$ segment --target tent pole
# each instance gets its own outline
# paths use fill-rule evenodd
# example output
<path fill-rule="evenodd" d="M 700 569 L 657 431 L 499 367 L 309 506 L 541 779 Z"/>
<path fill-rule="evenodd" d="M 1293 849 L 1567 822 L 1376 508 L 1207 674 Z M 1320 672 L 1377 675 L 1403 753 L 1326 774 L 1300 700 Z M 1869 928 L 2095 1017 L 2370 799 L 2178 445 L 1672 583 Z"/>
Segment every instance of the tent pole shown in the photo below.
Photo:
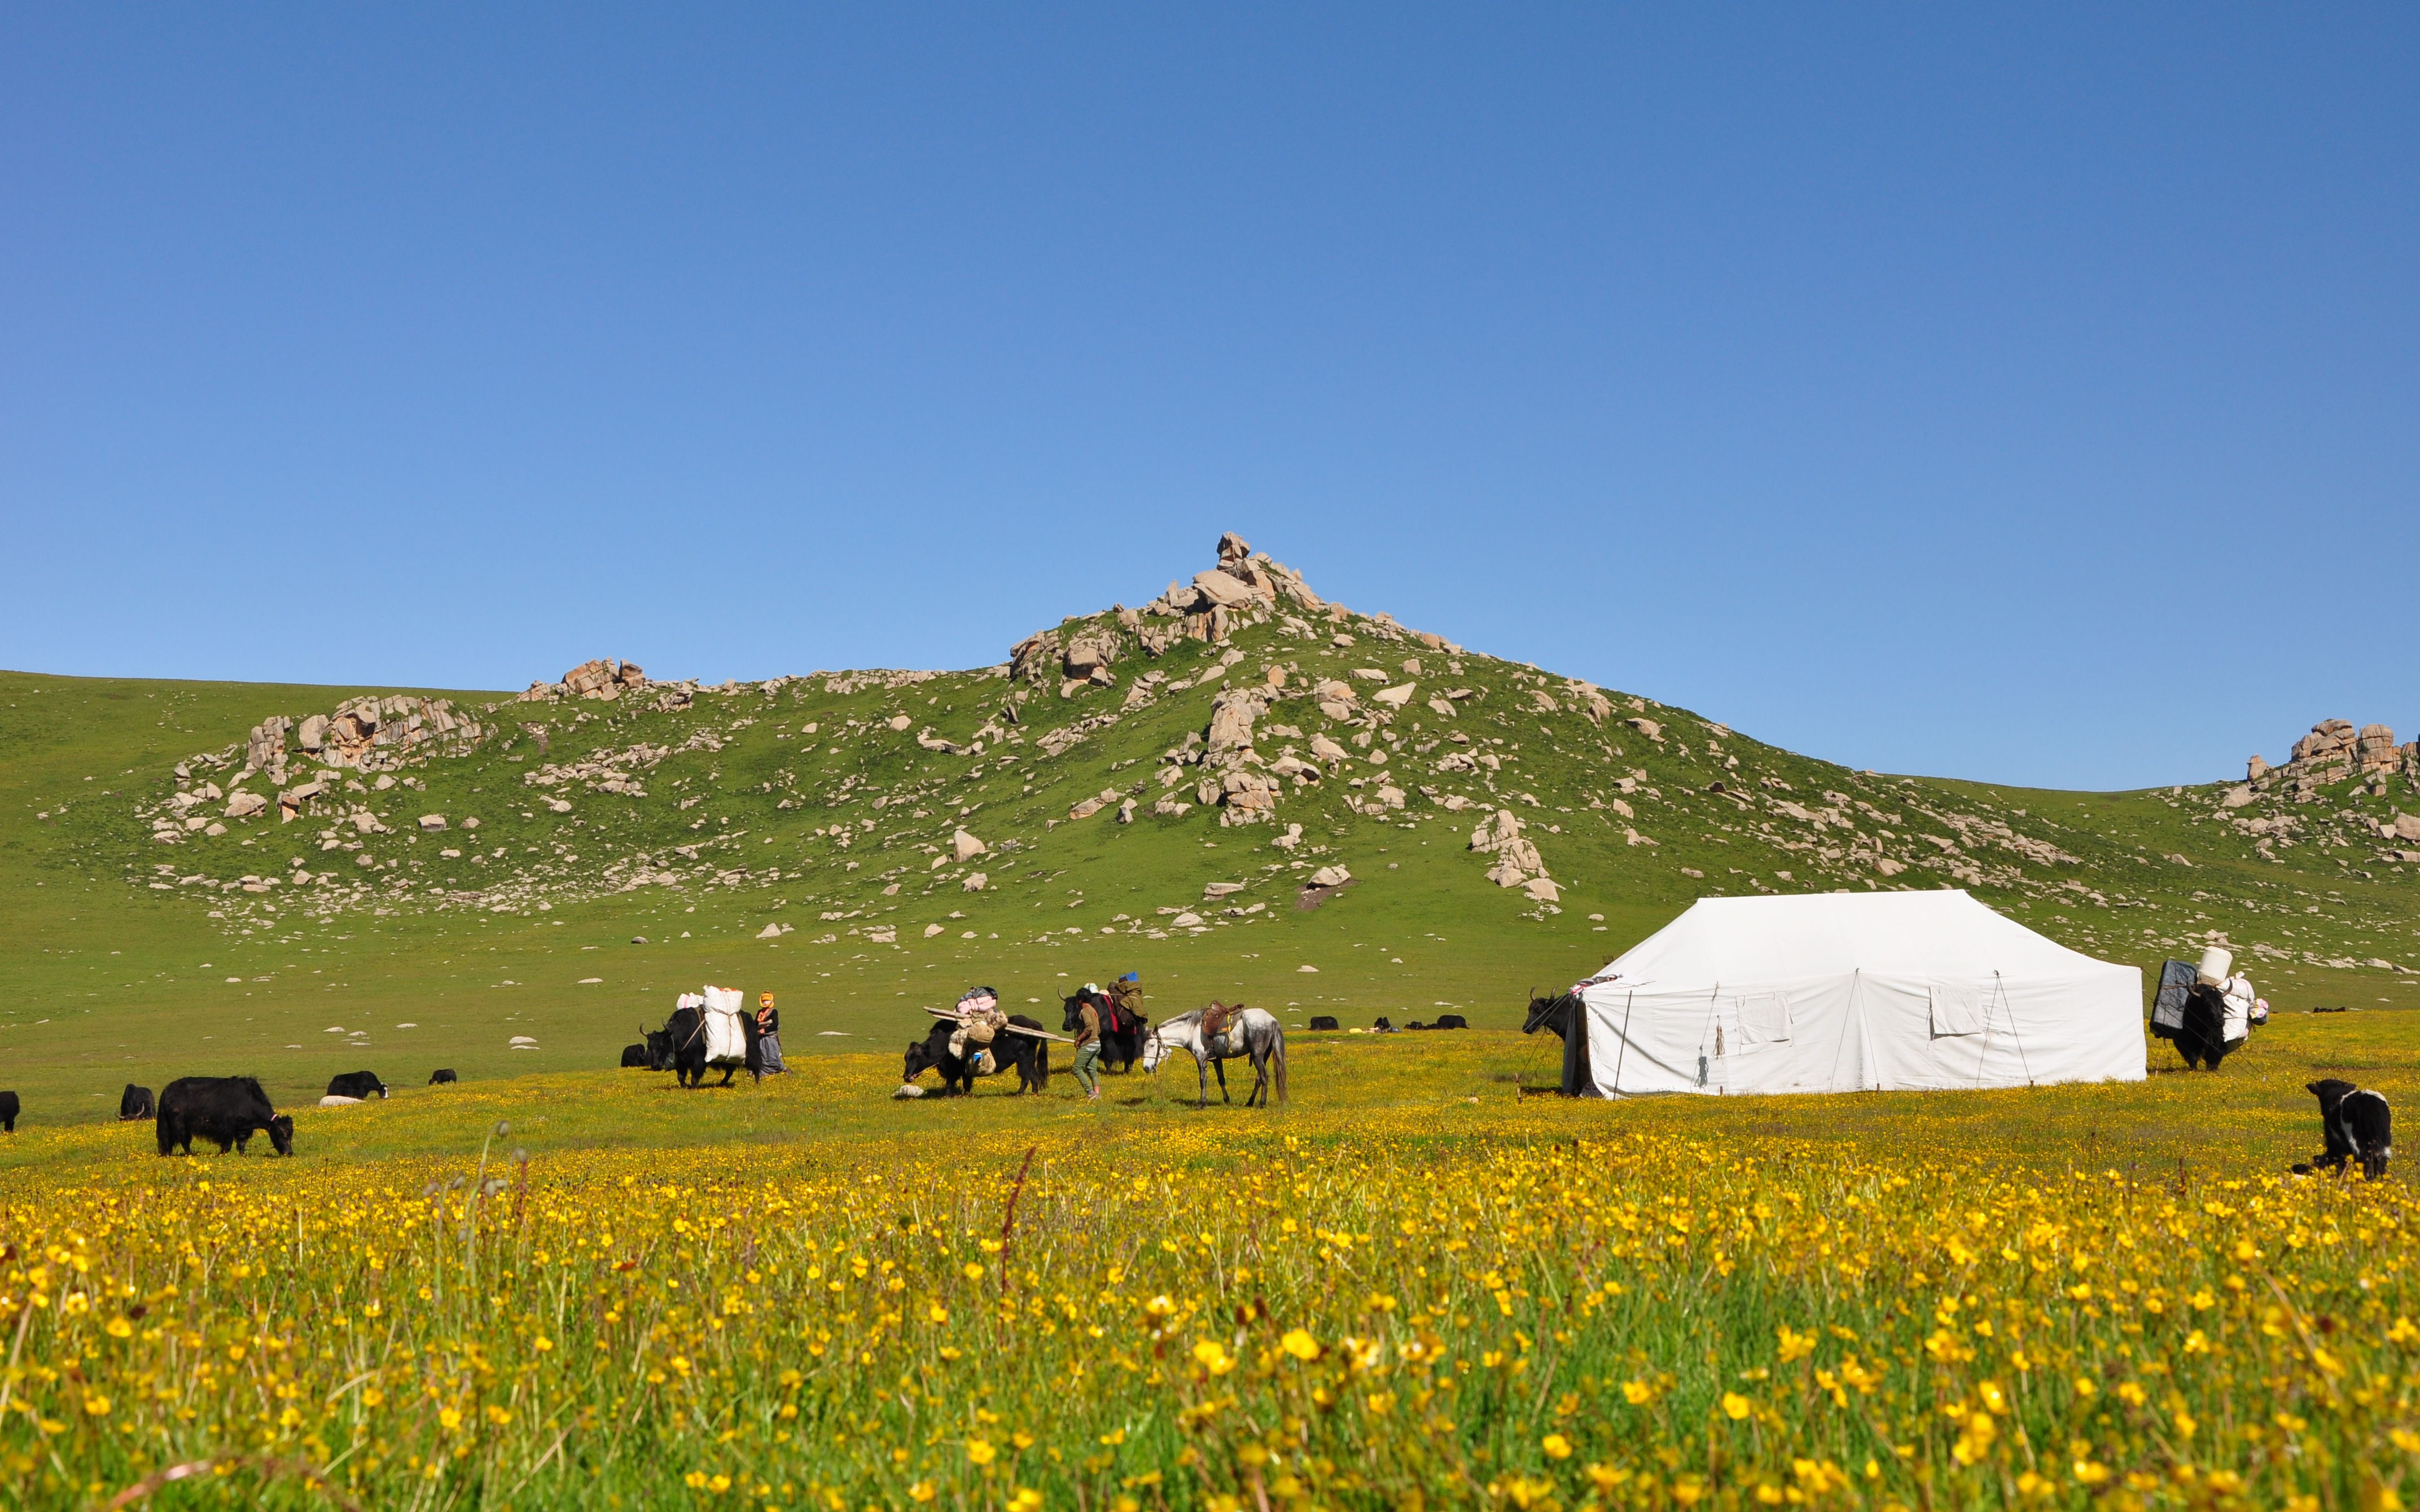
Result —
<path fill-rule="evenodd" d="M 2030 1088 L 2036 1085 L 2030 1072 L 2029 1060 L 2023 1047 L 2021 1035 L 2018 1033 L 2012 1007 L 2007 999 L 2004 979 L 2000 971 L 1994 970 L 1995 987 L 2002 1006 L 2009 1018 L 2012 1041 L 2016 1044 L 2020 1054 L 2021 1063 L 2027 1076 L 2027 1085 Z"/>
<path fill-rule="evenodd" d="M 1613 1091 L 1616 1096 L 1621 1095 L 1621 1072 L 1626 1057 L 1632 1010 L 1635 1006 L 1635 988 L 1628 993 L 1625 1002 L 1625 1013 L 1622 1030 L 1622 1044 L 1617 1056 L 1617 1067 Z"/>

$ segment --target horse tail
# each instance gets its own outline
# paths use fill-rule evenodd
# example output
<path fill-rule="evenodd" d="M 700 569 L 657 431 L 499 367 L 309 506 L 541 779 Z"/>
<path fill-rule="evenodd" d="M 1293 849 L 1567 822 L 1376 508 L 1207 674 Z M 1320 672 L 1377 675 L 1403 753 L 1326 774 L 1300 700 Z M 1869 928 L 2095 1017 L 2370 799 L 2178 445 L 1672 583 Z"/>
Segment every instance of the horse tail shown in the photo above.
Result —
<path fill-rule="evenodd" d="M 1286 1050 L 1283 1028 L 1281 1025 L 1275 1028 L 1275 1046 L 1271 1060 L 1275 1088 L 1279 1101 L 1285 1102 L 1288 1096 Z"/>

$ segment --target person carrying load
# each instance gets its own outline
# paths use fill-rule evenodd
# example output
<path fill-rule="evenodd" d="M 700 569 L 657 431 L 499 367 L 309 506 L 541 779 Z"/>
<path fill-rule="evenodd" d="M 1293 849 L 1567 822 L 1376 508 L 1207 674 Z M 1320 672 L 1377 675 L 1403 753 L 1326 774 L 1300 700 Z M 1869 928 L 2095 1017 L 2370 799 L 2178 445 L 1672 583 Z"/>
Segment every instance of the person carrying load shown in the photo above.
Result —
<path fill-rule="evenodd" d="M 1143 994 L 1137 972 L 1128 972 L 1112 982 L 1109 992 L 1109 1001 L 1114 1019 L 1105 1026 L 1120 1030 L 1130 1030 L 1143 1022 Z"/>
<path fill-rule="evenodd" d="M 956 1003 L 954 1014 L 958 1026 L 948 1041 L 951 1054 L 959 1059 L 970 1061 L 973 1070 L 982 1074 L 991 1068 L 989 1046 L 997 1035 L 1007 1024 L 1007 1015 L 999 1007 L 996 990 L 985 985 L 970 989 Z"/>

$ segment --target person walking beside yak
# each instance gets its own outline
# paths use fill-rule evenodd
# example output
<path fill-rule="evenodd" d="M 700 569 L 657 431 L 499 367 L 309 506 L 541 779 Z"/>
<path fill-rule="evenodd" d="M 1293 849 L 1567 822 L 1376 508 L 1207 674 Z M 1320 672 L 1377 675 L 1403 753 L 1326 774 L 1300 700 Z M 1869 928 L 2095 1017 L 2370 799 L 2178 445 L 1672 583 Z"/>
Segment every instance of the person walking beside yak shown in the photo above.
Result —
<path fill-rule="evenodd" d="M 758 1027 L 758 1043 L 762 1074 L 778 1074 L 786 1072 L 779 1038 L 779 1018 L 773 993 L 764 992 L 760 995 L 756 1017 Z"/>
<path fill-rule="evenodd" d="M 1101 1011 L 1096 1005 L 1094 993 L 1088 991 L 1078 999 L 1078 1021 L 1074 1041 L 1075 1048 L 1074 1076 L 1085 1091 L 1087 1101 L 1099 1101 L 1101 1097 L 1097 1066 L 1101 1052 Z"/>

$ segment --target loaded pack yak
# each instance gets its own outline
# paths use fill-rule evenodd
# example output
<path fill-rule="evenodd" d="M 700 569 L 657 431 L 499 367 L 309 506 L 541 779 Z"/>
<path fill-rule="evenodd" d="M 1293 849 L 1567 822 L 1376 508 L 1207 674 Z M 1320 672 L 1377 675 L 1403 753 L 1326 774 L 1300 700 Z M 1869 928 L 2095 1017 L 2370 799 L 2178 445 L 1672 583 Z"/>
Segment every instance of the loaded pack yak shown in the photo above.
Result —
<path fill-rule="evenodd" d="M 1141 1057 L 1143 1042 L 1149 1033 L 1149 1018 L 1141 1014 L 1121 1014 L 1105 995 L 1092 999 L 1100 1024 L 1100 1068 L 1105 1071 L 1125 1072 Z M 1079 1012 L 1086 996 L 1082 992 L 1063 1000 L 1063 1031 L 1072 1034 L 1080 1027 Z M 1027 1022 L 1014 1017 L 1011 1022 Z M 997 1039 L 993 1048 L 1000 1048 Z"/>
<path fill-rule="evenodd" d="M 15 1122 L 21 1110 L 19 1095 L 12 1090 L 0 1091 L 0 1132 L 13 1134 Z"/>
<path fill-rule="evenodd" d="M 195 1137 L 215 1143 L 223 1154 L 232 1148 L 241 1152 L 254 1134 L 266 1131 L 277 1154 L 292 1154 L 292 1119 L 276 1113 L 256 1078 L 242 1077 L 185 1077 L 170 1082 L 157 1099 L 156 1130 L 159 1153 L 164 1157 L 180 1149 L 189 1156 Z"/>
<path fill-rule="evenodd" d="M 675 1009 L 662 1032 L 668 1042 L 669 1054 L 665 1065 L 675 1072 L 678 1083 L 685 1088 L 703 1087 L 709 1068 L 706 1022 L 706 1009 L 685 1007 Z M 753 1012 L 742 1011 L 737 1014 L 745 1040 L 744 1069 L 759 1083 L 763 1075 L 758 1026 Z M 729 1087 L 737 1071 L 743 1069 L 742 1063 L 724 1062 L 720 1087 Z"/>
<path fill-rule="evenodd" d="M 326 1095 L 365 1100 L 374 1097 L 384 1099 L 389 1095 L 387 1086 L 373 1072 L 366 1070 L 334 1076 L 326 1088 Z"/>
<path fill-rule="evenodd" d="M 132 1121 L 155 1117 L 155 1101 L 152 1089 L 129 1083 L 122 1091 L 120 1107 L 117 1116 L 120 1121 Z"/>
<path fill-rule="evenodd" d="M 1012 1068 L 1018 1073 L 1019 1093 L 1046 1091 L 1049 1071 L 1047 1041 L 1002 1030 L 991 1041 L 991 1069 L 981 1072 L 974 1071 L 969 1060 L 950 1054 L 949 1042 L 957 1026 L 953 1021 L 936 1021 L 925 1041 L 909 1043 L 904 1060 L 903 1086 L 914 1084 L 925 1069 L 939 1071 L 944 1094 L 970 1093 L 976 1076 L 998 1074 Z M 1024 1014 L 1011 1014 L 1007 1023 L 1037 1030 L 1045 1027 L 1036 1020 Z"/>
<path fill-rule="evenodd" d="M 2305 1084 L 2321 1106 L 2325 1149 L 2312 1164 L 2292 1166 L 2295 1172 L 2307 1175 L 2315 1165 L 2329 1167 L 2340 1178 L 2349 1161 L 2357 1162 L 2367 1180 L 2382 1179 L 2391 1157 L 2391 1108 L 2384 1095 L 2340 1079 L 2331 1078 Z"/>

